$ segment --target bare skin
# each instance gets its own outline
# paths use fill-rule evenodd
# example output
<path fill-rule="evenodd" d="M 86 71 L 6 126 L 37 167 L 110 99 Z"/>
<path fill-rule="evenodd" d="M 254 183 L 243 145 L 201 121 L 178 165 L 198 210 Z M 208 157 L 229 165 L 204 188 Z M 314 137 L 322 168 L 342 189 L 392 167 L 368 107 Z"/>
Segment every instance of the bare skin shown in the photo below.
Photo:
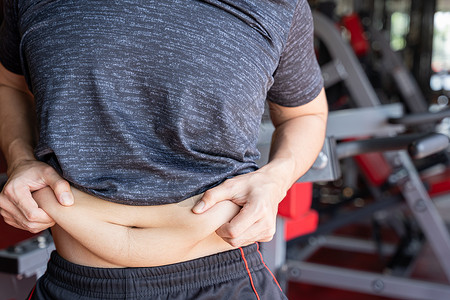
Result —
<path fill-rule="evenodd" d="M 159 206 L 131 206 L 113 203 L 92 196 L 72 188 L 75 201 L 74 205 L 66 207 L 59 204 L 51 188 L 44 188 L 32 194 L 38 204 L 56 223 L 52 230 L 55 243 L 58 253 L 67 260 L 78 264 L 97 267 L 146 267 L 170 264 L 189 260 L 224 251 L 234 249 L 214 232 L 221 226 L 229 221 L 239 212 L 239 207 L 230 201 L 223 201 L 205 214 L 197 215 L 190 210 L 201 196 L 193 197 L 179 203 Z"/>

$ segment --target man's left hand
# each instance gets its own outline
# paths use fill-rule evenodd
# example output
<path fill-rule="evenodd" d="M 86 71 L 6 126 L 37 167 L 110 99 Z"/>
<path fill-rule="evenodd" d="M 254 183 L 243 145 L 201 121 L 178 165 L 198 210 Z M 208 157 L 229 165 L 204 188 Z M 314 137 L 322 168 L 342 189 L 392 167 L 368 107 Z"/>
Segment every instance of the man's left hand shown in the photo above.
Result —
<path fill-rule="evenodd" d="M 193 209 L 193 213 L 202 213 L 206 211 L 217 203 L 223 201 L 230 201 L 242 207 L 240 211 L 230 222 L 223 225 L 215 232 L 233 247 L 238 247 L 249 244 L 256 241 L 263 242 L 267 242 L 272 239 L 276 229 L 276 218 L 279 202 L 284 198 L 286 191 L 282 189 L 275 179 L 265 173 L 261 169 L 254 172 L 232 178 L 227 180 L 221 184 L 205 192 L 202 198 Z"/>

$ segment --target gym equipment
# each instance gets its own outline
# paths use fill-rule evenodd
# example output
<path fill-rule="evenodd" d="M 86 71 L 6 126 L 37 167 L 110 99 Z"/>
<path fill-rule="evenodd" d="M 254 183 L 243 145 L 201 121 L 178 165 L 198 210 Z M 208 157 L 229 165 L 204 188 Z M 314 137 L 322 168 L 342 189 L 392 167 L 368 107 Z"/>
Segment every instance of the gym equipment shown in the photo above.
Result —
<path fill-rule="evenodd" d="M 354 13 L 341 18 L 341 23 L 351 34 L 350 43 L 356 55 L 361 56 L 360 60 L 371 78 L 371 83 L 377 86 L 384 82 L 383 86 L 387 87 L 387 90 L 377 88 L 377 93 L 387 102 L 397 98 L 412 115 L 406 115 L 396 120 L 392 118 L 391 122 L 400 123 L 408 127 L 412 131 L 420 132 L 433 130 L 450 136 L 450 129 L 449 106 L 444 104 L 435 104 L 428 106 L 431 101 L 425 97 L 419 87 L 418 83 L 405 66 L 398 52 L 392 50 L 385 32 L 377 30 L 372 26 L 367 26 L 366 32 L 363 32 L 363 26 L 357 14 Z M 443 195 L 450 192 L 450 147 L 448 150 L 415 162 L 419 171 L 427 170 L 427 176 L 422 176 L 429 188 L 429 194 L 433 196 Z M 367 161 L 358 157 L 356 159 L 360 168 Z M 368 52 L 369 41 L 373 48 Z M 443 118 L 436 118 L 440 113 Z M 429 110 L 436 113 L 430 115 Z M 431 121 L 430 117 L 436 119 Z"/>
<path fill-rule="evenodd" d="M 6 242 L 2 240 L 2 249 L 0 249 L 0 300 L 19 299 L 25 299 L 27 295 L 39 277 L 45 272 L 47 263 L 51 253 L 55 248 L 54 244 L 49 231 L 45 231 L 37 235 L 23 233 L 20 238 L 15 237 L 15 240 L 26 238 L 17 242 L 10 241 Z M 0 173 L 0 191 L 3 187 L 7 178 L 5 173 Z M 1 231 L 14 230 L 1 221 L 0 227 Z M 1 236 L 3 240 L 7 236 L 11 236 L 3 232 Z M 0 158 L 0 164 L 4 163 Z"/>
<path fill-rule="evenodd" d="M 382 152 L 381 159 L 387 163 L 389 172 L 380 176 L 399 191 L 399 195 L 386 195 L 374 185 L 368 187 L 374 199 L 372 204 L 319 224 L 317 230 L 308 235 L 292 239 L 291 235 L 286 234 L 285 218 L 279 217 L 277 221 L 277 233 L 272 242 L 265 245 L 264 252 L 267 262 L 272 269 L 277 270 L 278 279 L 285 285 L 288 281 L 308 283 L 366 293 L 405 299 L 450 299 L 450 285 L 410 278 L 408 273 L 424 239 L 428 243 L 440 264 L 448 282 L 450 282 L 450 237 L 445 225 L 417 172 L 411 157 L 422 157 L 448 148 L 448 137 L 441 135 L 421 136 L 403 136 L 398 134 L 405 132 L 407 128 L 399 118 L 403 116 L 403 107 L 399 104 L 382 106 L 351 48 L 342 39 L 334 24 L 319 13 L 314 13 L 315 34 L 326 46 L 333 60 L 322 67 L 326 88 L 338 82 L 343 82 L 348 90 L 355 108 L 350 110 L 331 112 L 326 135 L 342 142 L 335 147 L 335 157 L 339 159 L 371 150 Z M 366 241 L 328 236 L 330 232 L 339 227 L 373 215 L 380 212 L 407 212 L 417 228 L 402 228 L 404 232 L 402 243 L 397 246 L 373 243 Z M 392 254 L 394 259 L 405 262 L 389 265 L 390 274 L 361 271 L 309 262 L 305 260 L 318 249 L 324 246 L 359 252 L 375 252 Z M 433 120 L 439 120 L 450 115 L 448 110 L 441 115 L 427 114 Z M 343 141 L 363 137 L 370 137 L 364 141 Z M 407 115 L 415 121 L 421 120 L 421 116 Z M 420 238 L 414 238 L 418 231 Z M 297 224 L 301 225 L 301 220 L 297 220 Z M 305 216 L 311 212 L 304 211 Z"/>
<path fill-rule="evenodd" d="M 45 232 L 0 250 L 0 300 L 13 299 L 24 299 L 40 276 L 45 272 L 47 263 L 51 253 L 55 248 L 51 237 L 48 231 Z"/>

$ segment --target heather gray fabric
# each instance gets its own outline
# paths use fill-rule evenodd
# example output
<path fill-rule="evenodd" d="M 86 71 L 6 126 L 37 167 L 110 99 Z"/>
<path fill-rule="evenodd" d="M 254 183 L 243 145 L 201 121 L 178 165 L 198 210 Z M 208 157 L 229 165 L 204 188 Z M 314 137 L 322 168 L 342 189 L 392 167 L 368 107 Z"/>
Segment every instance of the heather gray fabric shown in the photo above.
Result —
<path fill-rule="evenodd" d="M 77 0 L 69 1 L 5 0 L 5 20 L 0 33 L 0 63 L 13 72 L 24 75 L 36 99 L 40 136 L 36 152 L 37 158 L 52 165 L 73 185 L 87 192 L 110 201 L 133 205 L 154 205 L 178 202 L 206 190 L 228 178 L 256 170 L 255 161 L 259 155 L 256 146 L 259 126 L 266 98 L 283 106 L 298 106 L 314 99 L 322 88 L 322 79 L 313 51 L 311 14 L 306 0 L 237 0 L 233 1 L 207 0 L 159 0 L 147 1 Z"/>

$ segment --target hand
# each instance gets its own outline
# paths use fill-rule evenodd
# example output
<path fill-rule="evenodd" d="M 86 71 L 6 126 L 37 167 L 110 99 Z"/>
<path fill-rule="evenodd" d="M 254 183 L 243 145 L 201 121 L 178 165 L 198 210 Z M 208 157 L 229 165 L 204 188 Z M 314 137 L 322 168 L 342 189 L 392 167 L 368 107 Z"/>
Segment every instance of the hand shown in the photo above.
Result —
<path fill-rule="evenodd" d="M 240 211 L 230 222 L 223 225 L 215 232 L 232 246 L 237 247 L 258 241 L 263 242 L 270 241 L 275 233 L 276 225 L 276 217 L 279 203 L 287 193 L 276 180 L 260 170 L 254 172 L 232 178 L 227 180 L 221 184 L 205 192 L 202 198 L 193 209 L 193 213 L 203 213 L 217 203 L 222 201 L 229 200 L 242 207 Z"/>
<path fill-rule="evenodd" d="M 35 160 L 26 160 L 21 162 L 9 169 L 9 178 L 0 195 L 0 212 L 6 223 L 14 227 L 36 233 L 46 229 L 54 225 L 55 221 L 41 209 L 33 198 L 31 193 L 47 186 L 49 186 L 53 189 L 58 200 L 62 205 L 69 206 L 74 202 L 69 183 L 62 178 L 53 168 L 46 164 Z"/>

